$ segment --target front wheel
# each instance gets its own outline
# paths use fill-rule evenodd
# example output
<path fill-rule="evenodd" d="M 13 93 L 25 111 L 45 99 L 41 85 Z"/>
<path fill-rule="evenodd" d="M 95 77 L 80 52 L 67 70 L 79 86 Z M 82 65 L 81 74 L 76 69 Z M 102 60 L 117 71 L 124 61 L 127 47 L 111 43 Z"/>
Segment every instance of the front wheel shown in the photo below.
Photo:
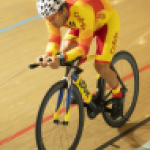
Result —
<path fill-rule="evenodd" d="M 54 85 L 49 89 L 42 102 L 38 112 L 36 124 L 36 142 L 39 150 L 75 150 L 78 144 L 81 137 L 84 124 L 84 114 L 83 107 L 82 98 L 76 86 L 74 84 L 73 87 L 73 95 L 74 95 L 76 99 L 77 105 L 71 105 L 70 112 L 70 117 L 68 125 L 58 124 L 54 123 L 54 116 L 55 108 L 57 104 L 58 95 L 61 89 L 62 90 L 63 88 L 63 97 L 62 102 L 60 106 L 60 109 L 58 118 L 60 122 L 63 122 L 65 118 L 66 110 L 66 99 L 67 89 L 65 83 L 67 81 L 63 80 Z"/>
<path fill-rule="evenodd" d="M 132 114 L 136 105 L 139 91 L 139 74 L 137 65 L 135 60 L 133 56 L 128 52 L 124 51 L 121 51 L 115 54 L 113 59 L 111 65 L 112 70 L 115 71 L 118 77 L 119 83 L 120 81 L 121 88 L 126 88 L 127 92 L 126 90 L 125 97 L 123 106 L 123 117 L 113 120 L 109 112 L 105 111 L 103 113 L 104 120 L 105 120 L 107 124 L 113 127 L 119 127 L 125 124 L 128 120 Z M 110 89 L 108 85 L 106 85 L 106 90 L 104 95 L 105 95 L 110 92 L 111 89 Z M 112 104 L 111 103 L 108 107 L 110 108 L 111 111 Z"/>

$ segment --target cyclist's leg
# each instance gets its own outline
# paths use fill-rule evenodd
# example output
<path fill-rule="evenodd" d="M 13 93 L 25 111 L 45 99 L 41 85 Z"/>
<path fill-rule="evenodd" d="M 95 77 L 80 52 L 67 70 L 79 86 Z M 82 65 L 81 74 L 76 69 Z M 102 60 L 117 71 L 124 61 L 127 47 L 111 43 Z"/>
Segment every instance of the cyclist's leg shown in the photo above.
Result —
<path fill-rule="evenodd" d="M 119 31 L 120 29 L 120 21 L 117 13 L 114 9 L 114 12 L 111 18 L 108 22 L 106 26 L 105 24 L 104 26 L 99 33 L 97 39 L 97 46 L 98 44 L 97 54 L 95 60 L 95 68 L 98 73 L 103 77 L 110 86 L 112 89 L 113 102 L 112 103 L 112 110 L 111 115 L 113 119 L 117 119 L 118 117 L 123 115 L 123 97 L 124 97 L 122 92 L 120 89 L 120 84 L 115 73 L 109 67 L 109 65 L 113 57 L 116 45 L 117 45 Z"/>
<path fill-rule="evenodd" d="M 68 30 L 68 31 L 65 36 L 62 42 L 61 48 L 61 52 L 64 53 L 69 51 L 74 48 L 78 46 L 78 41 L 79 31 L 77 30 L 72 29 Z"/>
<path fill-rule="evenodd" d="M 117 13 L 114 9 L 114 12 L 111 18 L 107 24 L 108 25 L 104 25 L 98 32 L 97 30 L 95 34 L 97 37 L 97 45 L 98 45 L 96 58 L 95 63 L 95 68 L 98 73 L 103 77 L 110 86 L 112 89 L 112 93 L 114 98 L 120 98 L 122 97 L 122 93 L 120 90 L 120 86 L 118 81 L 117 78 L 116 74 L 109 68 L 109 65 L 113 57 L 116 45 L 117 45 L 119 31 L 120 29 L 120 21 Z"/>

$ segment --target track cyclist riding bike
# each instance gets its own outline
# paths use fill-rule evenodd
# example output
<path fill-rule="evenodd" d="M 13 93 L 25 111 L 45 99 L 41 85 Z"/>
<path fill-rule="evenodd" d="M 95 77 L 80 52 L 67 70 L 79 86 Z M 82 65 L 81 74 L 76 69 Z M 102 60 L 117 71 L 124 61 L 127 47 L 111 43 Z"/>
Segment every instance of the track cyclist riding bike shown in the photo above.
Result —
<path fill-rule="evenodd" d="M 118 37 L 120 29 L 120 20 L 117 12 L 111 5 L 107 0 L 37 0 L 37 8 L 39 13 L 45 20 L 48 28 L 49 34 L 49 40 L 44 57 L 43 61 L 37 60 L 38 64 L 44 67 L 48 65 L 52 68 L 56 69 L 65 62 L 74 60 L 79 57 L 87 55 L 89 51 L 90 45 L 94 37 L 96 36 L 97 47 L 94 66 L 98 74 L 100 74 L 102 78 L 106 80 L 106 81 L 112 89 L 112 96 L 114 100 L 112 105 L 113 113 L 111 114 L 113 118 L 118 118 L 122 113 L 123 104 L 121 99 L 125 96 L 120 88 L 120 84 L 115 73 L 109 67 L 111 62 L 114 55 L 116 44 L 117 46 Z M 60 28 L 64 26 L 70 28 L 68 32 L 67 32 L 63 41 L 62 42 L 61 37 Z M 48 64 L 48 58 L 51 57 L 52 61 Z M 60 50 L 60 46 L 62 43 L 61 52 Z M 57 55 L 58 51 L 61 54 Z"/>

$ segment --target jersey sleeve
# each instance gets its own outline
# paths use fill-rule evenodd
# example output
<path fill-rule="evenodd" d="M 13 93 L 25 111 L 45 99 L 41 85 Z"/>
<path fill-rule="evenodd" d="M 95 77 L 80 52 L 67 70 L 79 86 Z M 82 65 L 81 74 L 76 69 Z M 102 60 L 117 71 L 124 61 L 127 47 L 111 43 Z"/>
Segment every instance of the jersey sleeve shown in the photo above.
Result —
<path fill-rule="evenodd" d="M 66 61 L 71 61 L 77 58 L 77 57 L 87 55 L 89 51 L 91 43 L 93 39 L 94 28 L 95 16 L 93 11 L 90 6 L 86 6 L 81 8 L 83 9 L 77 14 L 76 14 L 78 18 L 77 18 L 80 24 L 79 35 L 79 37 L 78 46 L 68 52 L 65 53 L 65 57 Z"/>
<path fill-rule="evenodd" d="M 60 29 L 56 28 L 48 21 L 46 21 L 47 29 L 48 27 L 49 37 L 49 41 L 46 48 L 46 52 L 49 53 L 50 56 L 55 56 L 60 50 L 61 37 L 61 33 Z"/>

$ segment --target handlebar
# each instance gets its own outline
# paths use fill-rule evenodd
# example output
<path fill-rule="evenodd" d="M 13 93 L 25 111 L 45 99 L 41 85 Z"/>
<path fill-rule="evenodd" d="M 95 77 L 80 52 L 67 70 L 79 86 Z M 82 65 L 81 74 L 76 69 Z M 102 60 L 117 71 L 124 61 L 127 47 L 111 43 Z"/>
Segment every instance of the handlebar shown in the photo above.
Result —
<path fill-rule="evenodd" d="M 36 64 L 30 64 L 29 67 L 30 69 L 34 69 L 38 67 L 40 65 L 38 64 L 34 63 Z"/>
<path fill-rule="evenodd" d="M 69 62 L 65 62 L 64 65 L 61 66 L 65 66 L 76 67 L 74 66 L 73 65 L 74 61 L 78 60 L 81 61 L 79 60 L 84 59 L 84 63 L 86 61 L 92 60 L 91 59 L 95 58 L 96 54 L 94 53 L 90 55 L 85 56 L 87 57 L 82 57 L 82 56 L 77 58 L 77 59 L 74 60 Z M 36 63 L 33 64 L 30 64 L 29 67 L 30 69 L 34 69 L 38 67 L 40 65 Z M 40 56 L 39 61 L 43 61 L 43 57 L 41 57 Z M 48 59 L 49 62 L 52 61 L 49 57 L 49 61 Z M 58 54 L 59 54 L 59 53 L 58 52 Z"/>

